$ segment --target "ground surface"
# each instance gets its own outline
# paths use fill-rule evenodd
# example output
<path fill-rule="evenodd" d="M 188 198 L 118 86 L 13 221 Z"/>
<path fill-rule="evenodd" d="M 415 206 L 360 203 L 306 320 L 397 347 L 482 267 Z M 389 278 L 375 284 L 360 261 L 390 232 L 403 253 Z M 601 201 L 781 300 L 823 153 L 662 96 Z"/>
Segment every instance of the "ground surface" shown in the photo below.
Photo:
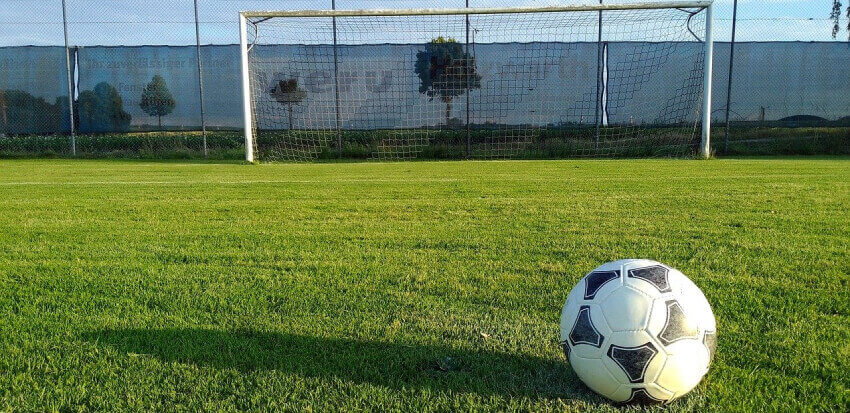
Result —
<path fill-rule="evenodd" d="M 675 160 L 377 163 L 261 165 L 49 160 L 0 162 L 0 410 L 230 410 L 260 408 L 331 410 L 533 410 L 616 410 L 582 386 L 557 348 L 559 310 L 572 284 L 599 263 L 625 257 L 650 257 L 682 269 L 707 293 L 719 322 L 719 350 L 711 372 L 693 394 L 669 407 L 668 411 L 850 410 L 850 158 L 688 161 Z"/>

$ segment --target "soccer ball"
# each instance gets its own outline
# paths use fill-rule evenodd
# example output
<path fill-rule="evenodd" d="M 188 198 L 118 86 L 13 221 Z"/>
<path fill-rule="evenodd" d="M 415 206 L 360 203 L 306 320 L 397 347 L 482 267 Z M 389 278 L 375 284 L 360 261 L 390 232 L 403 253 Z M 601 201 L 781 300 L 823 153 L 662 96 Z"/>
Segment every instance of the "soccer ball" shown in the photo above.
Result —
<path fill-rule="evenodd" d="M 716 324 L 710 305 L 701 290 L 682 273 L 661 263 L 648 260 L 622 260 L 602 265 L 584 277 L 571 291 L 562 310 L 560 325 L 562 347 L 571 366 L 578 376 L 590 389 L 616 402 L 649 404 L 670 402 L 684 395 L 693 389 L 707 372 L 716 348 Z"/>

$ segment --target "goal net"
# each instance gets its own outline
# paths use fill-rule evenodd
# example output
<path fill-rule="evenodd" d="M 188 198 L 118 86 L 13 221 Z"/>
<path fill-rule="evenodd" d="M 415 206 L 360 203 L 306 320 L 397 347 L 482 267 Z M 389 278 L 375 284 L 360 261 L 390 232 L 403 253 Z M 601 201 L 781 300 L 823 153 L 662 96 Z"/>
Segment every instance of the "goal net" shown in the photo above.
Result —
<path fill-rule="evenodd" d="M 706 2 L 499 9 L 246 12 L 240 13 L 247 159 L 300 161 L 330 158 L 410 159 L 415 158 L 548 158 L 592 156 L 688 156 L 701 152 L 702 134 L 709 131 L 702 112 L 710 106 L 710 3 Z"/>

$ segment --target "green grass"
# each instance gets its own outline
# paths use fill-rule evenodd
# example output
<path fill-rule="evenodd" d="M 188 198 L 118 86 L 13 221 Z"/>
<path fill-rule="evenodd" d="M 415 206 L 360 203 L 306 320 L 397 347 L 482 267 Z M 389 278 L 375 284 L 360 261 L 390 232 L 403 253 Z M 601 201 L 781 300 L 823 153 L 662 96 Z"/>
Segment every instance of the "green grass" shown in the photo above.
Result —
<path fill-rule="evenodd" d="M 683 270 L 706 292 L 719 323 L 719 352 L 707 377 L 692 394 L 666 408 L 670 411 L 849 411 L 850 400 L 850 158 L 813 159 L 651 160 L 287 164 L 257 165 L 127 161 L 0 160 L 0 410 L 286 410 L 543 411 L 618 410 L 587 390 L 572 372 L 557 347 L 559 311 L 570 288 L 582 275 L 600 263 L 624 257 L 651 257 Z"/>

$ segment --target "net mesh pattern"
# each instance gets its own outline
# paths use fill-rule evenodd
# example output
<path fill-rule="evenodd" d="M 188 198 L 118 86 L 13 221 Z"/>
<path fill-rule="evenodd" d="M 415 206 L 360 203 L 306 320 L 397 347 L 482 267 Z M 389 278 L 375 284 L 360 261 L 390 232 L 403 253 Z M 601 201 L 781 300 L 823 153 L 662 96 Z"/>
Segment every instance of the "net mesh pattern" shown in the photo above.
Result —
<path fill-rule="evenodd" d="M 650 10 L 517 13 L 425 16 L 291 17 L 253 18 L 248 27 L 250 82 L 257 159 L 309 161 L 337 157 L 387 160 L 421 158 L 518 158 L 636 156 L 685 156 L 694 154 L 698 145 L 703 78 L 705 12 L 697 9 L 658 9 Z"/>

